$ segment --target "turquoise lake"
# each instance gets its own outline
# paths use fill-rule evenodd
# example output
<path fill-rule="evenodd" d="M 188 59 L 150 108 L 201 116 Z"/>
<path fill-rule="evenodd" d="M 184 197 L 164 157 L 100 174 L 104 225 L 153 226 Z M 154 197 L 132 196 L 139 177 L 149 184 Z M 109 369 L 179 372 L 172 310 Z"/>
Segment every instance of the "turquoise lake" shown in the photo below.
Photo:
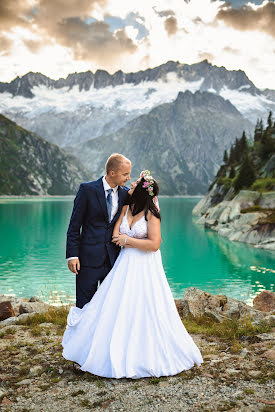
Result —
<path fill-rule="evenodd" d="M 192 209 L 201 198 L 196 197 L 164 198 L 159 198 L 162 218 L 162 239 L 161 250 L 163 263 L 168 282 L 175 298 L 182 298 L 186 288 L 193 286 L 214 294 L 224 294 L 251 304 L 254 297 L 261 291 L 266 289 L 274 291 L 275 253 L 237 242 L 232 242 L 219 236 L 214 232 L 194 222 L 198 219 L 192 216 Z M 0 198 L 0 294 L 28 297 L 35 295 L 52 304 L 75 303 L 75 275 L 68 270 L 65 257 L 66 234 L 71 214 L 74 197 L 26 198 Z"/>

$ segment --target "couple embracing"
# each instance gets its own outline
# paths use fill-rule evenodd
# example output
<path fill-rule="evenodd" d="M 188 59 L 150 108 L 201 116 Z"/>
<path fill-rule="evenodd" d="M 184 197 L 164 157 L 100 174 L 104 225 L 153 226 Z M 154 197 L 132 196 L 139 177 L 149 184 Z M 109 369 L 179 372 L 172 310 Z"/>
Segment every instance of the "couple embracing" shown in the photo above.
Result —
<path fill-rule="evenodd" d="M 81 184 L 77 193 L 67 234 L 67 247 L 66 254 L 69 269 L 76 274 L 76 305 L 70 308 L 62 341 L 63 357 L 74 362 L 74 370 L 79 373 L 89 372 L 95 375 L 112 378 L 132 378 L 155 377 L 175 375 L 203 362 L 200 351 L 184 326 L 177 311 L 173 296 L 166 278 L 159 249 L 161 241 L 161 219 L 157 196 L 159 192 L 158 184 L 148 170 L 141 172 L 138 180 L 131 184 L 131 189 L 125 187 L 131 172 L 131 161 L 121 154 L 112 154 L 106 162 L 106 175 L 95 181 Z"/>

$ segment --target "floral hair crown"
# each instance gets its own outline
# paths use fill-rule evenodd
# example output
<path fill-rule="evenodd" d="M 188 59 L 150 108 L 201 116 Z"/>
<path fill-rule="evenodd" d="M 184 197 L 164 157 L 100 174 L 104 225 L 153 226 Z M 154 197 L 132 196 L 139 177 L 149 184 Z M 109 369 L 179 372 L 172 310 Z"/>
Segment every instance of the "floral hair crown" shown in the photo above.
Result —
<path fill-rule="evenodd" d="M 160 210 L 159 205 L 158 199 L 155 195 L 153 191 L 153 187 L 154 181 L 152 176 L 151 175 L 149 170 L 145 170 L 140 173 L 140 178 L 137 180 L 141 181 L 142 177 L 145 180 L 142 186 L 144 188 L 148 191 L 149 195 L 151 195 L 154 203 L 158 211 Z"/>
<path fill-rule="evenodd" d="M 154 180 L 153 179 L 151 175 L 149 170 L 145 170 L 141 172 L 140 175 L 139 181 L 143 178 L 145 181 L 142 186 L 144 188 L 149 192 L 149 195 L 154 196 L 153 189 Z"/>

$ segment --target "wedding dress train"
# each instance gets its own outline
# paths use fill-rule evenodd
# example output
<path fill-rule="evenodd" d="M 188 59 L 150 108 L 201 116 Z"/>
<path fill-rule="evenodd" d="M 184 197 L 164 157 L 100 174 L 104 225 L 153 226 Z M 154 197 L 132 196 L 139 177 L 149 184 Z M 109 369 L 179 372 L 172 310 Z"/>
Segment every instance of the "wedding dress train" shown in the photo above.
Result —
<path fill-rule="evenodd" d="M 120 253 L 113 267 L 88 303 L 81 309 L 77 307 L 71 307 L 67 319 L 67 324 L 62 341 L 63 350 L 62 354 L 65 359 L 77 362 L 83 370 L 102 377 L 119 378 L 125 377 L 135 379 L 145 377 L 175 375 L 194 366 L 195 362 L 199 366 L 203 361 L 200 351 L 184 326 L 177 311 L 173 296 L 166 278 L 162 263 L 160 250 L 156 251 L 144 251 L 134 248 L 123 248 Z M 147 222 L 144 216 L 130 228 L 126 214 L 123 219 L 120 228 L 120 232 L 136 238 L 147 238 Z"/>

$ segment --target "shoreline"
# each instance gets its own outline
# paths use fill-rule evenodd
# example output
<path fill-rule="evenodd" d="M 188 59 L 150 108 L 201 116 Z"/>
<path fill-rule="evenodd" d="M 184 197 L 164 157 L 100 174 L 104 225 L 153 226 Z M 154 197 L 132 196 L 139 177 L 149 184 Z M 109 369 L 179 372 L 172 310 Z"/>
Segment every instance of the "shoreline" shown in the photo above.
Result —
<path fill-rule="evenodd" d="M 40 198 L 44 199 L 50 198 L 48 199 L 61 198 L 73 198 L 76 196 L 74 195 L 0 195 L 0 199 L 36 199 Z M 158 198 L 202 198 L 206 195 L 159 195 Z"/>

